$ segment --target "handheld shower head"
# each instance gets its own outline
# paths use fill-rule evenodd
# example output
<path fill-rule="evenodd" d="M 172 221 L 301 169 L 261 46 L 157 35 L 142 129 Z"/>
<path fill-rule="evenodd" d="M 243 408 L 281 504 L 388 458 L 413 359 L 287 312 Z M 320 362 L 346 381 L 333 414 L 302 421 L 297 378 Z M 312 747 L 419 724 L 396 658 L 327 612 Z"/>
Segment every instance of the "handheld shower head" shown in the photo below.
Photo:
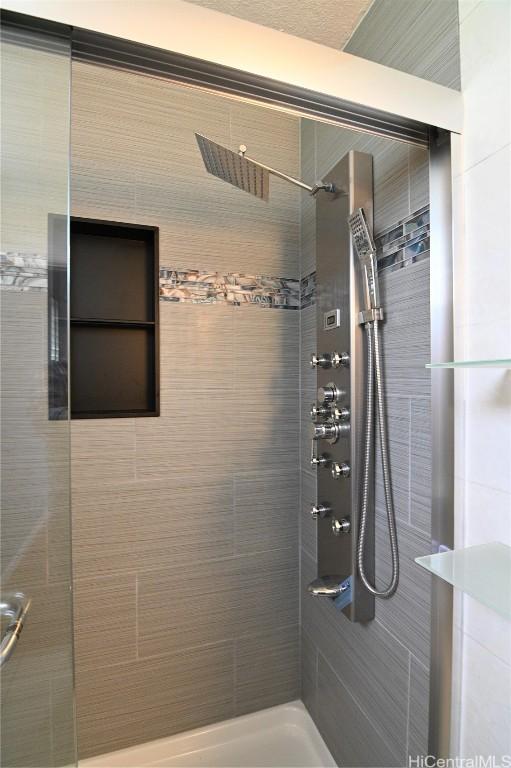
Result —
<path fill-rule="evenodd" d="M 348 223 L 350 227 L 354 245 L 358 256 L 361 262 L 364 263 L 368 260 L 376 257 L 376 250 L 366 219 L 363 209 L 359 207 L 348 219 Z"/>
<path fill-rule="evenodd" d="M 367 222 L 363 209 L 359 208 L 350 215 L 348 219 L 348 224 L 350 228 L 355 251 L 359 259 L 364 274 L 365 292 L 367 309 L 380 309 L 379 296 L 379 290 L 377 274 L 376 249 Z"/>

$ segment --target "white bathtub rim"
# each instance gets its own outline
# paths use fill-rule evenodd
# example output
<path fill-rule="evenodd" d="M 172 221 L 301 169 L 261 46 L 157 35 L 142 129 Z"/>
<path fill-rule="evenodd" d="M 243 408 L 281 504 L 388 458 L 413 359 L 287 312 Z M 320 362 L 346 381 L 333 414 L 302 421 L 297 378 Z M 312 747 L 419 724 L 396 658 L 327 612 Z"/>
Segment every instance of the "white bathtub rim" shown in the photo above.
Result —
<path fill-rule="evenodd" d="M 299 699 L 284 704 L 250 713 L 181 733 L 96 756 L 79 761 L 79 768 L 142 768 L 169 757 L 185 756 L 201 752 L 209 746 L 216 747 L 235 740 L 237 736 L 256 735 L 260 732 L 284 727 L 296 729 L 306 736 L 320 761 L 316 768 L 335 768 L 336 764 L 303 703 Z"/>

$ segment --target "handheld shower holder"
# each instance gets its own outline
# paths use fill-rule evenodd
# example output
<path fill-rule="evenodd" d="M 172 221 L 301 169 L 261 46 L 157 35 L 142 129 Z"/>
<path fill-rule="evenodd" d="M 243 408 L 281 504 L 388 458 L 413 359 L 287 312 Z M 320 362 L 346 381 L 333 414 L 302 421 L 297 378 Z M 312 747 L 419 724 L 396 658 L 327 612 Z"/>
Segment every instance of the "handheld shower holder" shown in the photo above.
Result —
<path fill-rule="evenodd" d="M 375 308 L 365 309 L 358 313 L 358 325 L 364 325 L 377 321 L 383 321 L 384 317 L 384 314 L 382 309 L 378 307 Z"/>

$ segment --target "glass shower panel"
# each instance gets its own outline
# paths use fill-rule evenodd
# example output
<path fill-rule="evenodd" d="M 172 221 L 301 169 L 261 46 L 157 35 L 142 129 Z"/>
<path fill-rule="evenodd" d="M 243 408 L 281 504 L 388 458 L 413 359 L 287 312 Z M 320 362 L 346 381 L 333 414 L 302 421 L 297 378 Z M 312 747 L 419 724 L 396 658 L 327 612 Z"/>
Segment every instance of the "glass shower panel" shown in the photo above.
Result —
<path fill-rule="evenodd" d="M 1 764 L 5 766 L 58 766 L 76 764 L 74 709 L 70 545 L 70 455 L 67 372 L 67 301 L 69 174 L 70 69 L 70 43 L 65 38 L 15 27 L 6 23 L 2 25 L 1 52 L 1 222 L 0 304 L 1 322 L 1 593 L 2 611 L 1 696 Z M 22 633 L 16 641 L 17 618 L 26 609 Z"/>

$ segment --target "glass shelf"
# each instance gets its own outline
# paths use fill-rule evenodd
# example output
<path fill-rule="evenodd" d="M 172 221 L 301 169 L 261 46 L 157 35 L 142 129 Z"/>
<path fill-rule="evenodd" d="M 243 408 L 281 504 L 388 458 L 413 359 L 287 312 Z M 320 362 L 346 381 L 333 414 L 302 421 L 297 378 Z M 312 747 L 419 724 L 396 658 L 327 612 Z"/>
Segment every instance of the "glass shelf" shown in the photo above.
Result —
<path fill-rule="evenodd" d="M 499 542 L 495 542 L 487 544 L 415 558 L 417 564 L 469 595 L 506 618 L 511 618 L 511 547 Z"/>
<path fill-rule="evenodd" d="M 455 368 L 501 368 L 506 369 L 511 368 L 511 359 L 490 359 L 488 360 L 451 361 L 450 362 L 426 364 L 426 368 L 432 369 Z"/>

